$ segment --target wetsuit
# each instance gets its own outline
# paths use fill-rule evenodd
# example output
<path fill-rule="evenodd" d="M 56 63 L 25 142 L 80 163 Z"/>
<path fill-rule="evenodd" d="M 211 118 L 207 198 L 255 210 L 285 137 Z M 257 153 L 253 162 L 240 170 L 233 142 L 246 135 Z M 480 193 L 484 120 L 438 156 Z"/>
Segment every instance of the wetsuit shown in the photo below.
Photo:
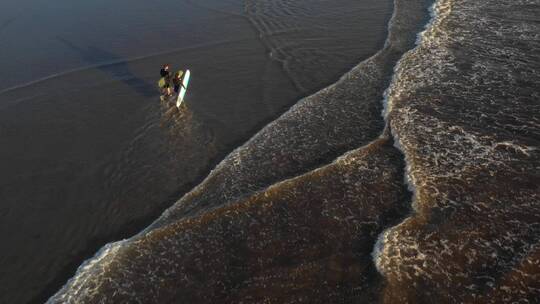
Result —
<path fill-rule="evenodd" d="M 160 76 L 166 78 L 166 79 L 169 78 L 170 74 L 170 72 L 169 71 L 164 69 L 163 67 L 160 71 Z"/>
<path fill-rule="evenodd" d="M 160 70 L 160 74 L 161 78 L 159 82 L 158 83 L 159 86 L 165 93 L 170 86 L 170 79 L 171 81 L 170 72 L 168 71 L 163 68 Z"/>
<path fill-rule="evenodd" d="M 174 92 L 177 93 L 179 92 L 180 87 L 182 84 L 182 78 L 180 77 L 174 77 L 173 80 L 174 88 Z"/>

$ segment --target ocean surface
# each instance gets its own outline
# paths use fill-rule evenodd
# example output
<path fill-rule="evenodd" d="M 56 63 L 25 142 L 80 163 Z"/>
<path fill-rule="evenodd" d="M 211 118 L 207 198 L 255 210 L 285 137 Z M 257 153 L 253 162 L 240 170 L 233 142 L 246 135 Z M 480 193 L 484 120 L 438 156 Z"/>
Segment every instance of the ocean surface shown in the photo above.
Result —
<path fill-rule="evenodd" d="M 169 210 L 171 220 L 159 219 L 152 227 L 165 226 L 187 214 L 201 214 L 248 196 L 273 184 L 328 164 L 338 156 L 375 139 L 385 127 L 381 115 L 383 92 L 390 82 L 394 65 L 404 52 L 411 47 L 417 31 L 427 20 L 424 11 L 411 1 L 415 12 L 401 18 L 403 30 L 397 30 L 391 46 L 384 44 L 395 3 L 390 0 L 333 0 L 260 1 L 246 0 L 152 1 L 128 0 L 75 2 L 71 1 L 3 0 L 0 4 L 0 198 L 0 303 L 43 303 L 75 275 L 77 268 L 107 243 L 133 236 L 149 225 L 180 198 L 186 202 L 184 208 Z M 160 100 L 156 90 L 157 72 L 163 63 L 170 63 L 174 70 L 189 68 L 193 74 L 185 107 L 179 110 Z M 329 98 L 313 97 L 297 102 L 332 84 L 362 61 L 365 66 L 345 77 L 361 78 L 359 83 L 350 81 L 329 91 Z M 384 166 L 388 161 L 401 164 L 402 160 L 394 150 L 390 159 L 369 166 Z M 295 114 L 272 122 L 297 103 Z M 388 205 L 409 194 L 389 194 Z M 402 176 L 402 165 L 390 170 L 391 176 Z M 214 167 L 213 172 L 201 186 L 184 196 L 207 176 Z M 397 220 L 393 210 L 383 223 Z M 381 150 L 393 149 L 386 143 L 381 143 Z M 390 181 L 386 188 L 401 185 Z M 245 143 L 262 129 L 262 134 Z M 378 233 L 376 224 L 369 233 Z"/>
<path fill-rule="evenodd" d="M 331 85 L 302 99 L 225 157 L 202 182 L 186 194 L 145 229 L 129 239 L 107 244 L 91 259 L 82 264 L 75 275 L 47 303 L 503 303 L 539 303 L 540 292 L 540 0 L 435 0 L 395 0 L 386 42 L 378 52 L 358 64 Z"/>
<path fill-rule="evenodd" d="M 1 228 L 6 239 L 2 248 L 2 301 L 23 302 L 36 298 L 17 291 L 32 285 L 39 300 L 55 303 L 539 303 L 540 295 L 540 0 L 396 0 L 392 3 L 361 1 L 267 1 L 185 1 L 180 3 L 193 10 L 215 30 L 232 30 L 234 39 L 222 33 L 190 48 L 158 49 L 87 67 L 71 67 L 55 76 L 42 75 L 28 85 L 12 84 L 1 92 L 0 112 L 2 127 L 2 166 L 12 173 L 2 174 L 2 198 L 18 198 L 2 209 Z M 154 67 L 165 61 L 172 63 L 188 59 L 194 71 L 186 108 L 178 110 L 144 88 L 154 80 Z M 64 46 L 94 53 L 92 48 L 62 37 Z M 45 146 L 53 150 L 56 162 L 40 158 Z M 48 286 L 42 279 L 56 270 L 57 282 Z M 80 136 L 85 130 L 96 139 L 90 142 Z M 95 256 L 78 255 L 77 250 L 88 252 L 93 247 Z M 70 190 L 58 191 L 59 182 L 70 185 Z M 3 34 L 17 21 L 8 21 L 2 28 Z M 62 89 L 66 81 L 74 85 L 73 90 Z M 61 272 L 71 262 L 70 274 Z M 38 204 L 32 197 L 48 198 Z M 38 150 L 27 147 L 42 144 Z"/>

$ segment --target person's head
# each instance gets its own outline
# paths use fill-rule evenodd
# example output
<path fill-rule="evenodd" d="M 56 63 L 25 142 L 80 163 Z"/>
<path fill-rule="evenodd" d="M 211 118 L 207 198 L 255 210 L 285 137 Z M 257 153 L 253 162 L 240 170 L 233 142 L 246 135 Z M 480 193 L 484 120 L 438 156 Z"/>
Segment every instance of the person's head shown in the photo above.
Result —
<path fill-rule="evenodd" d="M 168 64 L 164 64 L 163 67 L 164 70 L 168 70 L 169 69 L 169 65 Z"/>
<path fill-rule="evenodd" d="M 176 72 L 176 76 L 179 78 L 183 76 L 184 72 L 185 71 L 179 70 L 181 71 Z"/>

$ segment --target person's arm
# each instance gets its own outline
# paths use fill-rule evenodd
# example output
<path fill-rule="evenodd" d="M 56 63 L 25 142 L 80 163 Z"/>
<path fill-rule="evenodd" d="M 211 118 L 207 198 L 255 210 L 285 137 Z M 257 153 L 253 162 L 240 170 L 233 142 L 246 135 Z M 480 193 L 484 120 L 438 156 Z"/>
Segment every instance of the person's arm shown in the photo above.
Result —
<path fill-rule="evenodd" d="M 187 90 L 187 89 L 183 84 L 183 78 L 179 78 L 178 81 L 180 86 L 185 89 Z"/>

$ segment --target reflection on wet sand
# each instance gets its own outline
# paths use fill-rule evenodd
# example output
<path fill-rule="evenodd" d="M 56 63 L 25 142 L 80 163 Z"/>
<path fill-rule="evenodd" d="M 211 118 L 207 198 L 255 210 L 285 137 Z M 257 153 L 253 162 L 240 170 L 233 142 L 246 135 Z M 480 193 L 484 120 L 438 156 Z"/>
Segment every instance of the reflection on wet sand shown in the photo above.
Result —
<path fill-rule="evenodd" d="M 372 302 L 378 299 L 381 281 L 372 261 L 371 252 L 378 235 L 384 228 L 400 219 L 408 210 L 408 192 L 402 183 L 401 156 L 388 138 L 382 138 L 363 148 L 350 152 L 333 163 L 300 176 L 277 184 L 263 191 L 229 205 L 189 219 L 178 221 L 154 230 L 128 243 L 113 244 L 92 267 L 92 271 L 83 274 L 71 282 L 69 293 L 59 294 L 49 303 L 117 303 L 131 301 L 146 303 L 259 303 L 263 301 L 270 303 L 294 303 L 301 301 L 311 303 Z"/>
<path fill-rule="evenodd" d="M 162 112 L 160 123 L 160 127 L 166 131 L 168 135 L 169 149 L 176 152 L 174 154 L 183 159 L 178 162 L 189 164 L 206 154 L 207 160 L 201 163 L 208 163 L 208 161 L 217 155 L 216 139 L 213 130 L 208 124 L 206 120 L 188 106 L 187 103 L 183 103 L 179 109 L 176 105 L 176 96 L 173 98 L 168 98 L 160 101 Z"/>

